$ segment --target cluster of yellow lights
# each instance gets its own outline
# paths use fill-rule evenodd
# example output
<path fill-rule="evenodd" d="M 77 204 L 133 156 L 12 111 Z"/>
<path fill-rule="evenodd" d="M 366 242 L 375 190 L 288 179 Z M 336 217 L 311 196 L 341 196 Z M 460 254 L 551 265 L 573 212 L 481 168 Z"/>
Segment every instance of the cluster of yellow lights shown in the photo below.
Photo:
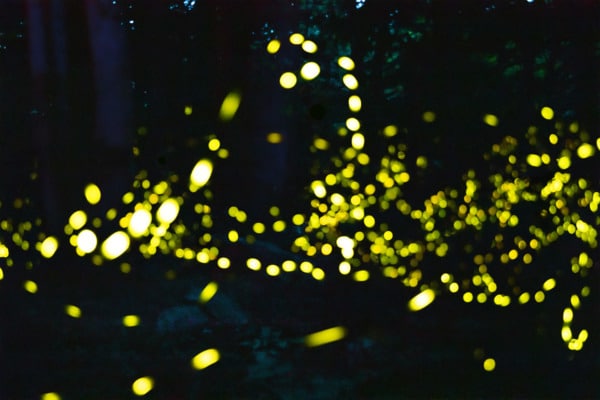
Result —
<path fill-rule="evenodd" d="M 343 225 L 363 225 L 352 237 L 340 236 L 337 247 L 343 260 L 338 264 L 341 275 L 350 275 L 356 280 L 367 280 L 369 272 L 363 269 L 365 263 L 379 263 L 384 276 L 401 279 L 406 286 L 419 288 L 420 292 L 409 303 L 409 310 L 420 310 L 433 302 L 436 292 L 423 282 L 424 273 L 419 267 L 427 252 L 443 258 L 451 247 L 446 239 L 466 229 L 482 230 L 485 226 L 494 225 L 507 230 L 523 223 L 514 209 L 520 201 L 547 205 L 539 211 L 541 216 L 551 215 L 557 230 L 548 232 L 534 225 L 529 226 L 530 238 L 514 237 L 515 248 L 506 248 L 507 234 L 498 233 L 489 253 L 475 257 L 475 273 L 470 280 L 459 279 L 448 273 L 442 273 L 440 280 L 450 293 L 461 293 L 464 302 L 490 302 L 503 308 L 515 302 L 524 304 L 532 300 L 541 304 L 556 285 L 556 278 L 549 277 L 529 293 L 515 283 L 515 276 L 509 278 L 508 283 L 498 281 L 493 274 L 494 266 L 512 264 L 515 272 L 532 263 L 540 251 L 566 233 L 574 235 L 591 248 L 597 248 L 597 219 L 585 220 L 581 213 L 569 212 L 577 208 L 597 213 L 600 196 L 584 178 L 574 179 L 570 170 L 575 156 L 582 160 L 594 157 L 600 146 L 600 140 L 592 141 L 587 132 L 579 131 L 576 122 L 568 126 L 569 133 L 578 135 L 565 138 L 565 149 L 553 156 L 551 152 L 529 153 L 521 164 L 517 155 L 517 139 L 507 135 L 501 143 L 493 145 L 487 158 L 506 157 L 507 165 L 489 178 L 494 187 L 491 192 L 482 193 L 483 184 L 472 169 L 465 174 L 464 192 L 448 187 L 425 200 L 423 208 L 414 207 L 403 198 L 401 187 L 410 181 L 410 169 L 406 162 L 407 148 L 404 144 L 388 145 L 388 155 L 383 157 L 373 183 L 363 184 L 363 176 L 358 177 L 362 166 L 370 165 L 371 156 L 365 151 L 368 147 L 357 115 L 363 105 L 362 99 L 355 93 L 348 98 L 350 115 L 338 132 L 341 137 L 350 134 L 350 145 L 341 151 L 342 157 L 332 159 L 338 169 L 314 180 L 309 187 L 315 198 L 311 203 L 315 211 L 305 218 L 307 222 L 306 233 L 295 240 L 292 249 L 308 256 L 332 254 L 329 243 Z M 405 241 L 395 238 L 387 223 L 379 223 L 369 208 L 385 210 L 395 207 L 400 213 L 420 222 L 424 233 L 423 240 Z M 348 55 L 338 58 L 338 64 L 345 72 L 341 75 L 343 87 L 354 92 L 359 86 L 356 76 L 350 73 L 356 65 Z M 529 167 L 548 168 L 559 167 L 550 181 L 535 185 L 527 176 L 520 173 Z M 566 133 L 565 126 L 558 121 L 548 140 L 554 146 Z M 312 145 L 316 150 L 329 150 L 329 138 L 318 136 Z M 483 123 L 491 127 L 499 126 L 499 117 L 489 112 L 482 117 Z M 383 137 L 394 137 L 399 130 L 395 125 L 388 125 L 382 131 Z M 546 105 L 539 113 L 546 120 L 554 120 L 554 110 Z M 436 122 L 435 111 L 428 110 L 422 116 L 424 123 Z M 425 156 L 417 156 L 415 166 L 426 170 L 429 163 Z M 586 273 L 587 269 L 574 263 L 573 273 Z M 494 370 L 491 358 L 485 370 Z M 529 142 L 537 149 L 541 146 L 530 138 Z M 532 127 L 526 134 L 530 136 L 537 128 Z M 490 206 L 480 199 L 491 200 Z"/>
<path fill-rule="evenodd" d="M 308 40 L 301 33 L 294 33 L 289 36 L 289 42 L 293 45 L 299 46 L 306 54 L 313 54 L 317 52 L 318 48 L 315 42 Z M 317 62 L 312 61 L 308 61 L 300 68 L 299 73 L 301 78 L 307 81 L 313 80 L 318 77 L 321 71 L 320 66 Z M 287 71 L 282 73 L 279 80 L 281 87 L 285 89 L 291 89 L 295 87 L 298 81 L 297 75 L 295 72 Z M 281 47 L 281 42 L 277 39 L 272 39 L 267 45 L 266 49 L 269 54 L 277 54 Z"/>
<path fill-rule="evenodd" d="M 576 123 L 555 122 L 553 131 L 545 134 L 532 125 L 525 135 L 532 150 L 523 154 L 523 146 L 514 136 L 506 136 L 483 157 L 501 165 L 485 182 L 471 169 L 464 174 L 462 188 L 444 188 L 430 195 L 420 204 L 409 204 L 402 191 L 418 170 L 428 170 L 430 162 L 425 155 L 410 158 L 407 145 L 385 139 L 395 137 L 400 130 L 393 124 L 381 128 L 379 141 L 387 144 L 386 153 L 377 160 L 369 154 L 374 133 L 364 134 L 359 117 L 363 105 L 353 59 L 345 54 L 336 60 L 340 70 L 340 85 L 347 94 L 348 115 L 335 133 L 348 143 L 332 159 L 333 168 L 310 183 L 311 213 L 294 213 L 287 221 L 276 206 L 270 208 L 271 221 L 254 221 L 238 206 L 230 206 L 228 216 L 240 226 L 226 233 L 227 241 L 269 246 L 259 239 L 264 233 L 299 232 L 288 250 L 297 257 L 282 256 L 282 262 L 265 264 L 257 257 L 247 257 L 245 264 L 248 269 L 272 276 L 299 271 L 319 280 L 326 279 L 325 270 L 311 261 L 317 256 L 337 260 L 339 274 L 360 282 L 369 280 L 374 270 L 417 291 L 407 304 L 409 311 L 419 311 L 430 305 L 443 292 L 459 294 L 465 303 L 492 303 L 500 307 L 531 302 L 541 303 L 559 283 L 555 277 L 545 277 L 527 291 L 518 280 L 518 272 L 533 265 L 543 249 L 553 244 L 563 235 L 572 235 L 596 254 L 598 246 L 598 237 L 600 194 L 590 181 L 578 176 L 579 170 L 575 166 L 597 156 L 600 146 L 600 138 L 594 139 Z M 64 230 L 70 244 L 80 256 L 90 256 L 95 266 L 121 257 L 135 246 L 147 258 L 159 252 L 202 264 L 213 263 L 221 269 L 231 268 L 231 260 L 221 254 L 212 233 L 211 193 L 208 189 L 214 166 L 211 158 L 203 158 L 196 163 L 189 175 L 189 192 L 202 194 L 202 200 L 193 204 L 191 198 L 174 194 L 172 184 L 180 178 L 175 174 L 169 180 L 152 184 L 143 170 L 136 177 L 132 187 L 144 194 L 137 200 L 133 190 L 123 195 L 123 204 L 131 208 L 120 218 L 112 208 L 103 217 L 91 216 L 83 210 L 76 210 L 70 216 Z M 26 252 L 32 243 L 43 258 L 53 258 L 61 243 L 58 237 L 41 234 L 33 241 L 27 239 L 27 234 L 41 220 L 16 225 L 6 218 L 0 223 L 0 232 L 8 233 L 9 240 L 0 235 L 0 282 L 13 263 L 10 242 Z M 459 271 L 440 273 L 432 279 L 421 265 L 428 255 L 443 259 L 450 250 L 461 251 L 472 257 L 472 274 L 463 277 Z M 586 285 L 571 295 L 570 304 L 564 310 L 561 337 L 571 351 L 581 350 L 588 337 L 588 331 L 582 328 L 576 336 L 572 330 L 574 312 L 591 292 Z M 491 245 L 477 253 L 471 243 L 454 250 L 451 239 L 463 231 L 477 232 L 487 226 L 497 230 Z M 338 326 L 305 336 L 305 346 L 314 347 L 343 339 L 347 334 L 345 327 Z M 530 220 L 517 212 L 518 204 L 526 201 L 537 207 L 535 218 L 549 222 L 542 228 L 531 221 L 524 236 L 515 235 L 511 229 Z M 179 217 L 183 207 L 191 207 L 198 217 L 196 246 L 182 247 L 182 237 L 192 233 Z M 582 278 L 588 277 L 595 261 L 590 254 L 582 251 L 571 259 L 570 272 Z M 241 101 L 241 93 L 233 90 L 223 101 L 218 117 L 225 122 L 234 118 Z M 422 228 L 418 236 L 403 237 L 403 229 L 377 217 L 387 211 Z M 217 349 L 208 349 L 194 356 L 190 364 L 196 369 L 203 369 L 219 361 L 220 355 Z M 297 32 L 289 36 L 289 42 L 309 55 L 317 53 L 318 45 Z M 132 393 L 142 397 L 154 388 L 154 380 L 146 375 L 132 383 Z M 308 60 L 298 71 L 302 80 L 311 81 L 322 72 L 318 63 Z M 91 205 L 99 204 L 102 197 L 101 189 L 92 182 L 84 187 L 84 199 Z M 293 89 L 299 80 L 296 72 L 283 72 L 279 81 L 283 89 Z M 212 136 L 207 143 L 207 149 L 223 159 L 228 154 L 217 137 Z M 217 292 L 218 284 L 212 281 L 200 293 L 198 301 L 207 304 Z M 333 138 L 321 133 L 312 144 L 316 150 L 327 151 Z M 550 179 L 540 182 L 526 175 L 531 168 L 549 171 Z M 96 232 L 107 221 L 119 225 L 102 240 Z M 63 311 L 72 318 L 82 318 L 83 312 L 77 305 L 67 304 Z M 135 327 L 141 323 L 139 316 L 132 314 L 122 317 L 124 327 Z M 485 113 L 481 122 L 490 127 L 499 126 L 499 117 Z M 283 44 L 275 38 L 267 44 L 267 53 L 277 54 Z M 543 120 L 554 121 L 554 110 L 547 105 L 539 111 Z M 32 280 L 25 280 L 22 288 L 31 294 L 38 293 L 38 284 Z M 431 125 L 438 115 L 430 109 L 422 113 L 422 121 Z M 485 371 L 494 371 L 496 364 L 492 357 L 482 361 Z M 282 135 L 273 131 L 266 136 L 269 143 L 280 143 Z M 26 201 L 16 198 L 12 207 L 21 209 Z M 42 395 L 46 399 L 60 398 L 55 392 Z M 123 262 L 120 269 L 126 274 L 132 267 Z M 192 106 L 184 106 L 184 115 L 192 115 Z"/>

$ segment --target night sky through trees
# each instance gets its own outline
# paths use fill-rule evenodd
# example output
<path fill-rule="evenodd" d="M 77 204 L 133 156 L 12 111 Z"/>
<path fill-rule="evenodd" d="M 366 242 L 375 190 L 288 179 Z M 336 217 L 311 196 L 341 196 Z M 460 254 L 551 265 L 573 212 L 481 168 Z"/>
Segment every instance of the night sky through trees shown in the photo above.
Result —
<path fill-rule="evenodd" d="M 0 399 L 102 399 L 142 397 L 162 399 L 241 398 L 281 399 L 462 398 L 594 398 L 599 396 L 598 236 L 600 196 L 598 114 L 598 6 L 590 2 L 529 1 L 456 3 L 351 1 L 247 2 L 8 1 L 0 21 L 1 161 L 0 190 Z"/>

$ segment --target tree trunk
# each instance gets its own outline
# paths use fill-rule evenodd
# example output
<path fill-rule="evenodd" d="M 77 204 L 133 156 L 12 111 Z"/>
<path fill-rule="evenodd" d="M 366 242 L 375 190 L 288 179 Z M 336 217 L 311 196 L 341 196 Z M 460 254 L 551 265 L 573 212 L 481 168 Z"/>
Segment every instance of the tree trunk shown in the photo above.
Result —
<path fill-rule="evenodd" d="M 95 96 L 95 124 L 93 136 L 95 146 L 95 161 L 93 165 L 93 175 L 103 192 L 104 204 L 113 207 L 128 187 L 129 177 L 128 165 L 132 143 L 132 97 L 127 56 L 125 28 L 121 26 L 115 7 L 110 0 L 86 0 L 86 8 L 90 42 Z"/>

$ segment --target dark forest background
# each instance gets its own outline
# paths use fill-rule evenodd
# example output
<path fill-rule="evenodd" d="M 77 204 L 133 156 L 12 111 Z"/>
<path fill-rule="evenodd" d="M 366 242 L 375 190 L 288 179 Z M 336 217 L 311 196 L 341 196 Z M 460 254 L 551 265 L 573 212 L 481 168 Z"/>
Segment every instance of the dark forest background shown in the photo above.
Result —
<path fill-rule="evenodd" d="M 537 269 L 523 275 L 524 286 L 557 277 L 557 293 L 542 303 L 503 308 L 488 304 L 466 304 L 457 296 L 443 296 L 418 314 L 406 311 L 406 303 L 417 291 L 380 276 L 363 283 L 335 276 L 322 282 L 293 274 L 274 278 L 247 271 L 243 262 L 254 253 L 267 263 L 277 261 L 296 232 L 267 235 L 262 246 L 227 244 L 227 211 L 232 204 L 243 208 L 255 220 L 268 218 L 270 205 L 278 205 L 287 219 L 295 212 L 311 213 L 310 181 L 332 170 L 343 141 L 334 134 L 347 117 L 347 91 L 334 71 L 340 54 L 353 57 L 363 105 L 360 118 L 375 161 L 382 157 L 388 144 L 380 133 L 390 123 L 401 128 L 393 143 L 405 143 L 410 163 L 425 154 L 431 168 L 415 175 L 403 196 L 415 205 L 446 187 L 464 187 L 464 173 L 471 168 L 484 179 L 500 166 L 482 156 L 509 134 L 527 146 L 524 136 L 530 126 L 552 131 L 554 122 L 540 117 L 541 107 L 552 106 L 556 121 L 577 121 L 592 142 L 598 144 L 599 5 L 591 1 L 502 1 L 448 2 L 426 1 L 134 1 L 2 0 L 0 18 L 0 242 L 12 250 L 0 262 L 0 398 L 18 399 L 41 398 L 131 398 L 131 383 L 140 376 L 154 376 L 153 398 L 506 398 L 594 398 L 600 395 L 594 378 L 599 374 L 598 250 L 568 238 L 545 250 Z M 202 267 L 165 255 L 148 258 L 132 252 L 126 258 L 134 273 L 122 274 L 118 262 L 96 267 L 63 244 L 54 259 L 43 259 L 33 247 L 46 235 L 60 235 L 72 211 L 88 207 L 93 215 L 104 216 L 110 208 L 127 209 L 121 200 L 142 169 L 153 182 L 182 176 L 172 189 L 184 193 L 188 174 L 199 158 L 210 156 L 205 143 L 216 135 L 231 156 L 216 161 L 210 184 L 214 236 L 234 265 L 230 271 Z M 292 32 L 300 32 L 320 47 L 310 59 L 322 65 L 320 78 L 285 92 L 277 82 L 282 72 L 296 68 L 308 57 L 285 41 Z M 560 337 L 563 307 L 583 285 L 592 293 L 574 319 L 591 334 L 581 353 L 568 350 Z M 340 324 L 350 332 L 345 340 L 309 350 L 300 344 L 303 335 Z M 121 315 L 139 313 L 144 321 L 157 321 L 168 311 L 184 313 L 184 322 L 159 332 L 154 322 L 129 330 L 118 323 Z M 197 311 L 186 295 L 211 281 L 220 282 L 222 303 Z M 204 371 L 190 369 L 189 359 L 208 346 L 222 349 L 222 360 Z M 597 193 L 599 186 L 597 156 L 573 165 L 569 172 L 586 180 Z M 570 256 L 586 250 L 594 262 L 589 275 L 581 280 L 570 278 Z M 222 101 L 232 90 L 243 94 L 239 111 L 230 122 L 218 118 Z M 90 181 L 102 188 L 103 200 L 96 208 L 86 205 L 81 189 Z M 453 253 L 429 268 L 431 275 L 463 264 L 463 253 Z M 555 170 L 530 168 L 521 172 L 533 182 L 546 182 Z M 493 238 L 495 226 L 456 240 L 462 245 Z M 79 304 L 85 313 L 78 320 L 65 315 L 64 304 Z M 310 150 L 314 139 L 331 134 L 328 151 Z M 264 140 L 266 132 L 281 131 L 285 140 L 276 147 Z M 271 39 L 281 39 L 283 48 L 274 57 L 264 49 Z M 22 289 L 24 280 L 36 280 L 41 290 L 33 296 Z M 488 356 L 496 359 L 497 369 L 489 374 L 480 365 Z M 498 128 L 481 124 L 485 113 L 499 116 Z M 429 109 L 436 112 L 435 124 L 424 124 L 422 114 Z M 16 245 L 14 233 L 30 238 L 31 248 Z M 536 219 L 538 210 L 523 207 L 522 219 Z M 375 162 L 363 168 L 364 177 L 373 174 Z M 531 147 L 515 152 L 524 157 Z M 110 232 L 106 223 L 97 232 Z"/>

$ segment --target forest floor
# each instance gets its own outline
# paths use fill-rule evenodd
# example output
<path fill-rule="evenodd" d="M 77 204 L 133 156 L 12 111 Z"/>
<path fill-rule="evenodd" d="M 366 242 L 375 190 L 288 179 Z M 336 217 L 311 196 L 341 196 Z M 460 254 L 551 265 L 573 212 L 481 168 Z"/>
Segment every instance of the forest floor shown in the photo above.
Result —
<path fill-rule="evenodd" d="M 3 399 L 39 399 L 42 393 L 56 392 L 64 399 L 115 399 L 135 397 L 130 386 L 138 377 L 151 376 L 155 385 L 146 398 L 167 399 L 242 398 L 251 399 L 377 399 L 426 398 L 599 398 L 594 380 L 600 364 L 596 334 L 587 341 L 584 353 L 570 353 L 549 321 L 555 319 L 540 308 L 506 308 L 462 303 L 458 298 L 442 297 L 420 312 L 408 312 L 406 303 L 413 294 L 396 281 L 375 280 L 364 283 L 337 280 L 318 282 L 300 273 L 273 278 L 256 272 L 211 272 L 198 266 L 159 265 L 158 259 L 132 264 L 133 272 L 124 275 L 107 267 L 90 266 L 82 259 L 65 267 L 58 259 L 36 271 L 40 284 L 37 294 L 26 293 L 7 275 L 1 292 L 4 345 Z M 305 335 L 341 325 L 348 334 L 341 340 L 313 348 L 305 346 Z M 203 370 L 192 369 L 190 362 L 195 355 L 208 348 L 218 348 L 221 360 Z M 211 279 L 220 285 L 216 295 L 204 306 L 194 300 Z M 141 318 L 141 325 L 127 329 L 122 323 L 122 316 L 133 313 Z M 64 310 L 67 304 L 75 304 L 83 311 L 80 318 L 69 317 Z M 483 371 L 483 359 L 494 358 L 497 366 L 493 372 Z M 169 268 L 178 271 L 173 280 L 163 277 Z"/>

